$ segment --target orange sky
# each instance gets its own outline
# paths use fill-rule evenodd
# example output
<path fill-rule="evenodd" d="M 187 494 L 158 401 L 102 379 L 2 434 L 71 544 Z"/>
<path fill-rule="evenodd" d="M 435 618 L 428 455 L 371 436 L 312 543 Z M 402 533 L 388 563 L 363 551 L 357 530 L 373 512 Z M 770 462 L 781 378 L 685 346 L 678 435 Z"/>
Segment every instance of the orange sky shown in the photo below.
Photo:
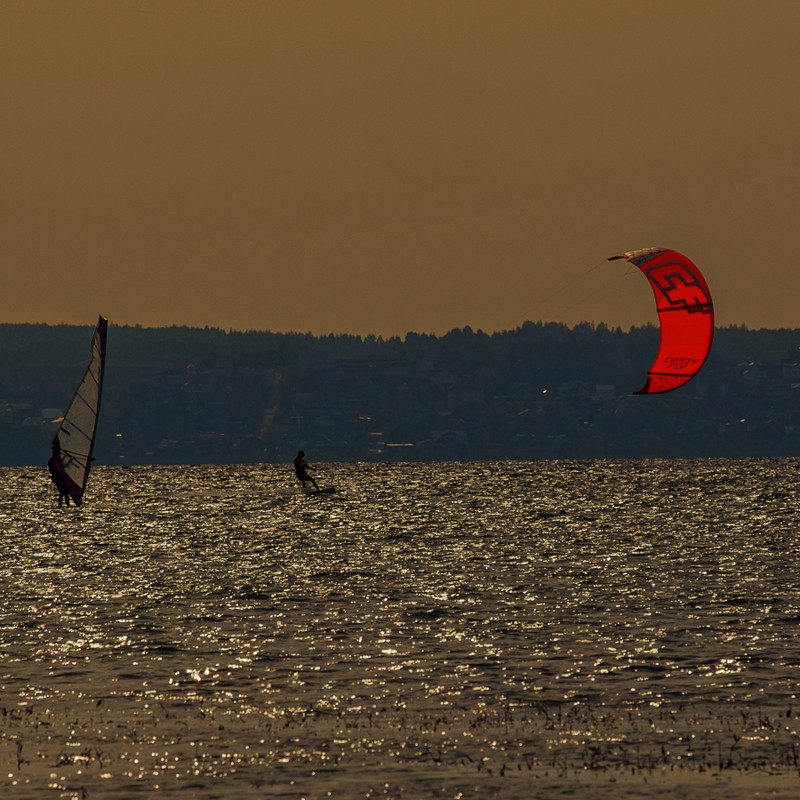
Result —
<path fill-rule="evenodd" d="M 650 288 L 622 262 L 601 263 L 614 252 L 648 246 L 671 246 L 690 255 L 707 274 L 721 324 L 800 328 L 800 274 L 793 249 L 800 220 L 800 46 L 800 4 L 794 0 L 518 0 L 69 0 L 0 0 L 0 255 L 4 275 L 0 322 L 92 323 L 99 311 L 116 324 L 219 326 L 224 328 L 396 335 L 412 330 L 440 333 L 466 324 L 489 331 L 514 327 L 527 319 L 633 324 L 656 320 Z"/>

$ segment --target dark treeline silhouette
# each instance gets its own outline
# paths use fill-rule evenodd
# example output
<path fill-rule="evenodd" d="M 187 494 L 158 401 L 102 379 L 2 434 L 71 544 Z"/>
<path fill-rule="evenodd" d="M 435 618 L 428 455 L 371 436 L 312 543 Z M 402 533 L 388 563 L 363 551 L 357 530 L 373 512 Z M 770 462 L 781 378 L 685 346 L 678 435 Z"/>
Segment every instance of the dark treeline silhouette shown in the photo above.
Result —
<path fill-rule="evenodd" d="M 718 330 L 710 359 L 699 376 L 677 392 L 658 396 L 634 396 L 658 347 L 658 331 L 653 325 L 624 330 L 586 324 L 526 323 L 519 328 L 489 335 L 466 327 L 441 336 L 410 333 L 402 338 L 222 331 L 218 329 L 110 327 L 106 381 L 96 452 L 97 464 L 289 462 L 301 446 L 312 460 L 354 461 L 749 456 L 800 455 L 800 330 L 753 330 L 734 326 Z M 46 463 L 57 415 L 65 409 L 88 361 L 92 327 L 0 324 L 0 433 L 4 466 Z"/>

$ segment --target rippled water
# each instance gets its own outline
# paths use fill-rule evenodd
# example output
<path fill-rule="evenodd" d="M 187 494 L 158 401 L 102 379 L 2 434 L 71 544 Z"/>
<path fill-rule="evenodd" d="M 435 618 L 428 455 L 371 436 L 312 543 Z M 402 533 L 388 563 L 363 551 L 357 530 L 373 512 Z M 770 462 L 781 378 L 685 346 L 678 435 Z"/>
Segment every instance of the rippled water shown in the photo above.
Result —
<path fill-rule="evenodd" d="M 321 474 L 339 493 L 309 497 L 299 493 L 286 467 L 97 468 L 83 508 L 58 509 L 44 470 L 0 469 L 6 491 L 1 502 L 0 779 L 4 797 L 413 798 L 800 797 L 800 562 L 798 461 L 488 463 L 415 465 L 329 465 Z"/>

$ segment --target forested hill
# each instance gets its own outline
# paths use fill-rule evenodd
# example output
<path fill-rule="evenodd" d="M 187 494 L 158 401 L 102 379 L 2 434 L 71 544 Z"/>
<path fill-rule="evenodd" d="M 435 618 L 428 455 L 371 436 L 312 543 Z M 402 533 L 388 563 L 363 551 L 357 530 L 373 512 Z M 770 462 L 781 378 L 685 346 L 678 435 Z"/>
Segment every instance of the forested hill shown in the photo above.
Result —
<path fill-rule="evenodd" d="M 109 327 L 106 381 L 96 455 L 98 464 L 289 462 L 301 446 L 311 461 L 351 461 L 750 456 L 800 455 L 800 330 L 753 330 L 731 326 L 717 331 L 711 357 L 700 375 L 680 390 L 661 396 L 635 396 L 658 347 L 658 331 L 652 325 L 627 331 L 600 326 L 527 323 L 518 329 L 489 335 L 466 328 L 441 336 L 409 334 L 403 339 L 223 331 L 218 329 Z M 56 425 L 52 421 L 65 409 L 88 361 L 92 327 L 0 324 L 0 430 L 3 465 L 45 464 Z"/>

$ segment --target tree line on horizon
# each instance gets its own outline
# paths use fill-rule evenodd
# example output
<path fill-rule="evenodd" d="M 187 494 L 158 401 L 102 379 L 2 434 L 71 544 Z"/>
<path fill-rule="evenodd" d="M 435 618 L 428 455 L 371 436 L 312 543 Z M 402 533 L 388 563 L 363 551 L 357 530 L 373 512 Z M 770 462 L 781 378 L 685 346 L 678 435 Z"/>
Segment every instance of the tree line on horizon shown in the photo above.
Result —
<path fill-rule="evenodd" d="M 740 325 L 717 329 L 710 357 L 700 374 L 682 389 L 663 395 L 634 397 L 658 348 L 658 329 L 650 325 L 624 330 L 603 325 L 528 322 L 512 330 L 489 334 L 466 327 L 441 335 L 409 333 L 400 337 L 225 331 L 213 328 L 110 326 L 106 376 L 95 455 L 99 465 L 287 462 L 303 447 L 311 460 L 344 461 L 749 457 L 800 456 L 800 329 L 752 330 Z M 88 361 L 91 328 L 81 326 L 0 324 L 0 429 L 3 465 L 45 464 L 58 413 L 65 409 Z"/>

